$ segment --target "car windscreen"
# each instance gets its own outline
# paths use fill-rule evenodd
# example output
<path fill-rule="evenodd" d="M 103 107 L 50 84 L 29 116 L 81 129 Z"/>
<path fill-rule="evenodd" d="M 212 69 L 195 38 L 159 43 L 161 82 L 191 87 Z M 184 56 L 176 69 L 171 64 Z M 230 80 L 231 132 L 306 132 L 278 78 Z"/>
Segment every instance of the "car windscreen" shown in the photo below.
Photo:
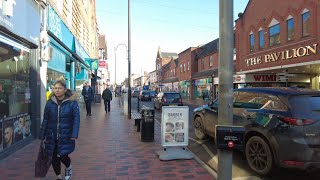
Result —
<path fill-rule="evenodd" d="M 146 92 L 142 92 L 142 95 L 149 95 L 151 93 L 147 91 Z"/>
<path fill-rule="evenodd" d="M 305 118 L 315 119 L 319 119 L 320 121 L 320 95 L 300 95 L 298 96 L 292 96 L 289 100 L 291 107 L 292 113 L 294 117 Z"/>
<path fill-rule="evenodd" d="M 180 94 L 176 93 L 166 93 L 168 94 L 164 94 L 166 95 L 164 96 L 168 102 L 176 103 L 180 102 Z"/>

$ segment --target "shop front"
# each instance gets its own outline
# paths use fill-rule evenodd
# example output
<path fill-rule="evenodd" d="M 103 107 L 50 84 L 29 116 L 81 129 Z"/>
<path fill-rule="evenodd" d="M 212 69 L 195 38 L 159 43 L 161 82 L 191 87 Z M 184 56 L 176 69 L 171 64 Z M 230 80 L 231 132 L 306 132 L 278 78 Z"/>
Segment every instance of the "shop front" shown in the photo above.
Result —
<path fill-rule="evenodd" d="M 184 81 L 180 81 L 179 84 L 180 93 L 183 98 L 189 98 L 190 96 L 190 81 L 188 80 L 182 80 Z"/>
<path fill-rule="evenodd" d="M 207 99 L 211 99 L 212 82 L 212 78 L 205 78 L 203 79 L 198 79 L 194 80 L 194 97 L 196 98 Z"/>
<path fill-rule="evenodd" d="M 89 67 L 85 62 L 85 58 L 89 57 L 78 41 L 71 32 L 61 19 L 53 8 L 49 4 L 48 9 L 48 32 L 50 43 L 52 57 L 48 63 L 47 76 L 47 84 L 46 88 L 49 95 L 52 85 L 56 80 L 61 79 L 66 81 L 67 88 L 73 90 L 77 90 L 78 86 L 83 84 L 84 81 L 89 81 L 87 73 L 89 73 L 85 69 Z"/>
<path fill-rule="evenodd" d="M 25 1 L 19 1 L 14 5 L 12 9 L 0 9 L 0 160 L 15 151 L 23 147 L 31 141 L 37 135 L 39 120 L 39 93 L 38 89 L 40 85 L 37 73 L 37 57 L 36 50 L 39 46 L 40 24 L 40 19 L 38 7 L 35 1 Z M 26 19 L 32 19 L 32 21 L 25 22 Z M 9 1 L 3 1 L 4 4 L 9 3 Z"/>
<path fill-rule="evenodd" d="M 293 87 L 310 88 L 310 75 L 296 74 L 285 75 L 281 74 L 242 74 L 240 75 L 234 75 L 233 78 L 234 88 L 253 87 Z M 215 87 L 217 88 L 219 83 L 219 79 L 217 76 L 214 80 Z M 216 89 L 216 92 L 218 92 L 218 89 Z"/>

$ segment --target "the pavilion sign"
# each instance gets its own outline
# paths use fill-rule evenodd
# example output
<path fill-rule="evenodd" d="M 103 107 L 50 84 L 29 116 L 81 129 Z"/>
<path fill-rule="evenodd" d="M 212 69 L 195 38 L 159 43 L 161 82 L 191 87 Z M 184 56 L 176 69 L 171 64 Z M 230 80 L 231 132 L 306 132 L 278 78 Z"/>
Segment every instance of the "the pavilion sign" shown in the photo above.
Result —
<path fill-rule="evenodd" d="M 285 60 L 297 58 L 301 57 L 308 56 L 315 54 L 317 54 L 317 45 L 319 44 L 314 44 L 310 46 L 304 46 L 297 48 L 286 50 L 279 52 L 272 53 L 261 56 L 253 57 L 254 58 L 245 59 L 246 64 L 247 66 L 251 66 L 263 63 L 275 62 L 281 60 Z"/>

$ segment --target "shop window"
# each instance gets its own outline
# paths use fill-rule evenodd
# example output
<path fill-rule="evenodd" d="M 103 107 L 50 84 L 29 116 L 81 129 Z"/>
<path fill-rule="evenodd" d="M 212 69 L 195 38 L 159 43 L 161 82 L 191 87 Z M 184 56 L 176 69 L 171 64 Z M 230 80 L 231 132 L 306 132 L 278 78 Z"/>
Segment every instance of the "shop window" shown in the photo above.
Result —
<path fill-rule="evenodd" d="M 305 37 L 310 35 L 311 25 L 310 16 L 310 12 L 308 11 L 302 14 L 302 36 Z"/>
<path fill-rule="evenodd" d="M 252 32 L 249 36 L 250 44 L 250 52 L 253 52 L 254 50 L 254 35 Z"/>
<path fill-rule="evenodd" d="M 0 42 L 0 110 L 0 150 L 7 148 L 27 137 L 31 136 L 30 125 L 31 124 L 30 119 L 31 95 L 30 88 L 30 79 L 29 50 L 23 46 L 19 47 L 13 46 L 4 42 L 1 37 Z"/>
<path fill-rule="evenodd" d="M 270 27 L 269 30 L 269 40 L 270 46 L 274 46 L 275 45 L 280 44 L 280 24 L 276 24 L 276 25 Z"/>
<path fill-rule="evenodd" d="M 294 34 L 294 20 L 295 19 L 291 18 L 287 20 L 287 39 L 288 41 L 293 40 Z"/>
<path fill-rule="evenodd" d="M 264 46 L 264 30 L 261 30 L 257 33 L 259 33 L 259 47 L 261 50 Z"/>
<path fill-rule="evenodd" d="M 209 58 L 209 65 L 210 67 L 213 66 L 213 59 L 212 54 Z"/>

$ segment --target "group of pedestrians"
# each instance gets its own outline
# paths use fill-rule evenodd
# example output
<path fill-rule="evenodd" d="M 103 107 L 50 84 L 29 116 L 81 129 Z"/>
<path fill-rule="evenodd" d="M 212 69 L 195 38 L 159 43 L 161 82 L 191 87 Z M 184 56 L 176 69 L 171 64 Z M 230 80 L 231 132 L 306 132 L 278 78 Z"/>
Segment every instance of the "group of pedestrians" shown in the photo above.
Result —
<path fill-rule="evenodd" d="M 75 149 L 75 142 L 78 137 L 79 130 L 80 124 L 80 113 L 79 106 L 77 101 L 77 96 L 70 90 L 66 88 L 66 84 L 63 80 L 59 80 L 54 83 L 53 91 L 50 95 L 45 107 L 44 112 L 43 120 L 40 131 L 39 138 L 44 146 L 47 153 L 50 158 L 51 156 L 51 163 L 54 171 L 57 176 L 57 180 L 70 180 L 72 176 L 72 169 L 71 160 L 69 156 Z M 85 83 L 81 94 L 84 98 L 87 116 L 92 116 L 91 111 L 91 105 L 94 98 L 94 92 L 92 88 L 87 81 Z M 102 97 L 104 101 L 105 109 L 106 113 L 110 112 L 110 102 L 112 99 L 112 94 L 108 87 L 102 92 Z M 61 161 L 65 166 L 65 173 L 63 178 L 61 172 Z"/>

